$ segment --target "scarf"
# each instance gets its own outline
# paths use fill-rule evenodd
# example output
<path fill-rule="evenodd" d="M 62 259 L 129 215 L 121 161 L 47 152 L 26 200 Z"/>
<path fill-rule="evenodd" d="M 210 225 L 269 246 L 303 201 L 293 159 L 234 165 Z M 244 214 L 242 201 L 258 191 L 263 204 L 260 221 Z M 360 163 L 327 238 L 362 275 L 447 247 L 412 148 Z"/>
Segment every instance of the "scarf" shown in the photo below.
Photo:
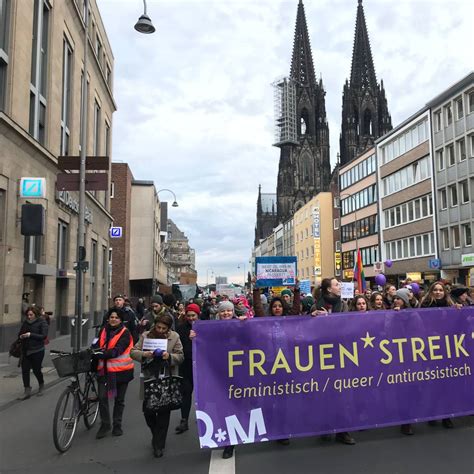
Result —
<path fill-rule="evenodd" d="M 321 306 L 325 308 L 327 311 L 331 310 L 331 312 L 341 312 L 342 310 L 342 301 L 340 296 L 336 296 L 329 294 L 327 294 L 322 296 L 322 304 Z"/>

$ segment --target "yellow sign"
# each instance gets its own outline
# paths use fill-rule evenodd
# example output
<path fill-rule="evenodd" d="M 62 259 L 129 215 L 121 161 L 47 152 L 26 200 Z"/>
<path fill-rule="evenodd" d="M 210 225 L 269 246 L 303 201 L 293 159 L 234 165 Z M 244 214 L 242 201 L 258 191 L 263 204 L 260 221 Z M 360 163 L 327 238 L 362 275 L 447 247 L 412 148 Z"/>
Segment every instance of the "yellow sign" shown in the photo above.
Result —
<path fill-rule="evenodd" d="M 419 272 L 407 272 L 406 275 L 406 279 L 410 279 L 413 281 L 421 281 L 422 279 L 421 273 Z"/>
<path fill-rule="evenodd" d="M 282 291 L 286 289 L 286 286 L 281 286 L 283 287 L 272 287 L 271 289 L 273 292 L 274 296 L 280 296 Z"/>
<path fill-rule="evenodd" d="M 352 270 L 344 270 L 343 275 L 344 279 L 353 279 L 354 277 L 354 271 Z"/>
<path fill-rule="evenodd" d="M 340 271 L 341 270 L 341 266 L 342 260 L 341 253 L 339 252 L 335 252 L 334 256 L 335 268 L 336 271 Z"/>
<path fill-rule="evenodd" d="M 321 275 L 321 239 L 319 238 L 315 238 L 314 241 L 314 258 L 315 274 L 316 276 Z"/>

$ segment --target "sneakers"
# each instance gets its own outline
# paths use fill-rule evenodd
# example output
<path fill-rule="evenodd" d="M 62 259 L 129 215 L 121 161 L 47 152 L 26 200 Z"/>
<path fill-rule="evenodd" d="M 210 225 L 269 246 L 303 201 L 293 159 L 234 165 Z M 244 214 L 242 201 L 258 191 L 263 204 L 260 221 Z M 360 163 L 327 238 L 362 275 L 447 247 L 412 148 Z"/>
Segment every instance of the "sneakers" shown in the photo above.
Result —
<path fill-rule="evenodd" d="M 116 425 L 113 428 L 112 432 L 112 436 L 121 436 L 123 435 L 123 431 L 121 427 L 122 426 Z"/>
<path fill-rule="evenodd" d="M 232 457 L 234 452 L 234 446 L 226 446 L 224 449 L 222 456 L 223 459 L 228 459 Z"/>
<path fill-rule="evenodd" d="M 336 441 L 340 442 L 344 444 L 351 445 L 355 445 L 356 443 L 354 438 L 347 432 L 336 433 Z"/>
<path fill-rule="evenodd" d="M 400 429 L 402 434 L 409 436 L 413 435 L 414 433 L 411 424 L 403 424 L 405 425 L 401 425 Z"/>
<path fill-rule="evenodd" d="M 25 387 L 24 390 L 24 394 L 21 396 L 16 399 L 22 401 L 30 398 L 31 396 L 31 387 Z"/>
<path fill-rule="evenodd" d="M 181 419 L 180 424 L 176 427 L 175 432 L 176 430 L 176 434 L 181 434 L 188 430 L 189 430 L 188 421 L 187 419 Z"/>
<path fill-rule="evenodd" d="M 106 436 L 110 430 L 110 426 L 105 425 L 101 425 L 96 435 L 96 439 L 101 439 L 105 437 L 107 437 Z"/>

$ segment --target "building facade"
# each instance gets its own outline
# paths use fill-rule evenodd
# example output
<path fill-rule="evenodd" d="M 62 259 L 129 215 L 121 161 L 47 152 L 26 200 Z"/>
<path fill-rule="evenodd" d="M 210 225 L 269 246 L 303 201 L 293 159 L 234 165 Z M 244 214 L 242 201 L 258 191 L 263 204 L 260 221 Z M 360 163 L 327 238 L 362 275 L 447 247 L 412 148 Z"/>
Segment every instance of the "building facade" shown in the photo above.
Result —
<path fill-rule="evenodd" d="M 0 351 L 5 351 L 18 331 L 22 317 L 22 297 L 53 312 L 50 338 L 55 337 L 56 332 L 69 333 L 75 305 L 75 272 L 78 214 L 78 193 L 73 191 L 56 191 L 56 178 L 59 171 L 58 156 L 78 156 L 80 152 L 81 98 L 81 80 L 83 69 L 84 7 L 81 1 L 53 2 L 46 0 L 23 2 L 1 1 L 0 14 Z M 112 89 L 114 59 L 96 3 L 91 0 L 86 100 L 88 116 L 86 134 L 87 156 L 111 155 L 112 114 L 116 109 Z M 89 262 L 89 270 L 85 276 L 85 316 L 90 320 L 99 320 L 107 306 L 109 291 L 109 230 L 112 220 L 109 210 L 108 192 L 86 192 L 86 258 Z M 44 235 L 25 237 L 20 232 L 22 205 L 29 202 L 42 205 L 44 209 Z M 21 177 L 44 178 L 46 192 L 42 198 L 20 198 L 19 185 Z"/>
<path fill-rule="evenodd" d="M 299 280 L 309 279 L 312 287 L 321 283 L 322 278 L 334 276 L 333 230 L 333 195 L 329 192 L 323 192 L 314 197 L 294 214 L 294 238 L 295 254 L 297 258 L 298 276 Z"/>
<path fill-rule="evenodd" d="M 376 174 L 377 164 L 375 152 L 375 147 L 372 147 L 345 165 L 341 165 L 339 170 L 340 192 L 339 197 L 341 217 L 339 223 L 340 227 L 339 238 L 342 255 L 342 278 L 347 279 L 352 279 L 354 275 L 354 269 L 357 256 L 357 250 L 360 249 L 366 279 L 370 279 L 375 276 L 374 269 L 374 264 L 380 260 L 378 244 L 378 234 L 377 179 Z"/>
<path fill-rule="evenodd" d="M 393 266 L 384 268 L 387 278 L 396 282 L 407 279 L 432 281 L 439 277 L 439 270 L 432 268 L 432 260 L 437 258 L 437 239 L 434 209 L 433 186 L 433 169 L 431 149 L 430 118 L 429 109 L 425 107 L 377 141 L 377 147 L 379 193 L 378 200 L 380 223 L 380 237 L 381 261 L 392 260 Z"/>
<path fill-rule="evenodd" d="M 344 166 L 374 144 L 375 139 L 380 137 L 392 129 L 391 118 L 388 108 L 383 82 L 378 83 L 376 76 L 362 2 L 362 0 L 358 0 L 357 15 L 351 68 L 350 81 L 346 80 L 343 90 L 341 131 L 340 140 L 340 163 Z"/>
<path fill-rule="evenodd" d="M 472 237 L 474 217 L 474 73 L 471 73 L 427 104 L 431 111 L 432 134 L 433 138 L 432 149 L 434 160 L 434 174 L 439 257 L 441 261 L 441 277 L 454 283 L 471 284 L 474 267 L 474 251 Z"/>

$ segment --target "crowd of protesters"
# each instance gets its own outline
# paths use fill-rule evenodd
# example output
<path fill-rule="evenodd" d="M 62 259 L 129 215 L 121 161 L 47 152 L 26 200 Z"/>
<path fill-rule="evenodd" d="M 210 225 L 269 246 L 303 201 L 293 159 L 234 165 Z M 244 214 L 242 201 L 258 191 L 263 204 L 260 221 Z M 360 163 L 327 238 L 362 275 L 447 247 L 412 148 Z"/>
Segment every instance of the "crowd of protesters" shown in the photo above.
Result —
<path fill-rule="evenodd" d="M 126 296 L 119 294 L 114 297 L 113 305 L 106 314 L 94 346 L 100 349 L 98 365 L 99 400 L 101 423 L 96 439 L 104 438 L 111 430 L 113 436 L 123 435 L 122 418 L 125 405 L 125 395 L 134 373 L 133 359 L 141 363 L 141 386 L 144 377 L 159 373 L 163 375 L 179 374 L 183 380 L 182 388 L 183 396 L 180 421 L 174 432 L 179 435 L 189 430 L 189 418 L 192 406 L 193 386 L 192 341 L 198 335 L 192 326 L 196 320 L 243 320 L 267 316 L 273 317 L 297 315 L 319 316 L 345 312 L 365 312 L 385 310 L 403 311 L 410 308 L 441 307 L 458 307 L 474 305 L 474 298 L 470 289 L 461 285 L 450 286 L 439 280 L 425 287 L 408 280 L 397 286 L 390 283 L 382 287 L 355 292 L 355 296 L 349 300 L 341 298 L 341 282 L 335 278 L 324 278 L 312 294 L 302 294 L 297 280 L 295 286 L 284 290 L 279 294 L 274 294 L 271 289 L 262 290 L 256 287 L 254 278 L 251 285 L 240 294 L 230 297 L 224 294 L 200 295 L 187 301 L 178 301 L 173 294 L 157 294 L 151 297 L 147 306 L 144 298 L 139 298 L 134 309 Z M 43 393 L 44 381 L 41 371 L 48 331 L 48 317 L 41 308 L 25 306 L 25 320 L 18 335 L 22 345 L 21 361 L 24 389 L 21 400 L 31 397 L 30 374 L 31 369 L 39 383 L 39 395 Z M 151 431 L 153 455 L 158 458 L 163 456 L 170 422 L 170 411 L 149 412 L 143 402 L 144 421 Z M 166 349 L 144 350 L 143 345 L 145 338 L 167 339 Z M 336 433 L 336 440 L 352 446 L 356 441 L 349 432 Z M 401 432 L 406 435 L 414 434 L 412 424 L 401 425 Z M 234 446 L 227 446 L 223 452 L 223 459 L 233 457 Z M 454 427 L 453 421 L 447 418 L 442 420 L 442 425 L 448 429 Z M 289 439 L 279 439 L 278 444 L 289 445 Z M 109 410 L 109 402 L 113 403 L 112 417 Z M 140 398 L 144 396 L 143 385 L 140 389 Z"/>

